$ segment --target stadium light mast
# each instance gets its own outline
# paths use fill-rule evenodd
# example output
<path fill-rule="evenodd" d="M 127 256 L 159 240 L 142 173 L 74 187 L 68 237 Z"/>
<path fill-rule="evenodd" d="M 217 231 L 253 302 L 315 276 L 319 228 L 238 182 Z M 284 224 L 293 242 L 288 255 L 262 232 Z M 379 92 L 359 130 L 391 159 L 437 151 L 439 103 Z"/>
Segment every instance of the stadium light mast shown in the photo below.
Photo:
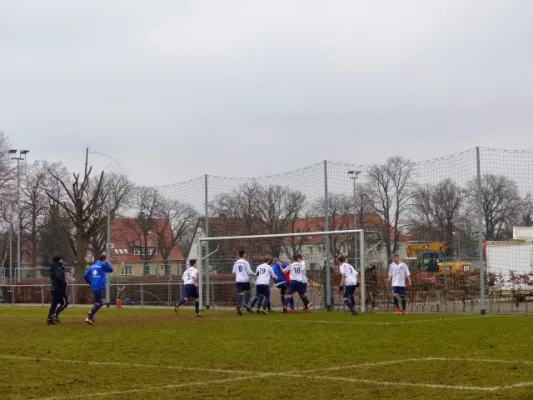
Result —
<path fill-rule="evenodd" d="M 349 178 L 352 180 L 353 184 L 353 198 L 354 216 L 353 214 L 354 220 L 353 229 L 357 229 L 357 203 L 356 186 L 356 182 L 361 172 L 362 171 L 353 170 L 351 170 L 347 172 Z M 357 259 L 358 261 L 357 253 L 358 249 L 354 247 L 354 266 L 358 267 L 357 266 Z M 362 220 L 361 223 L 362 225 Z M 362 269 L 362 264 L 361 267 Z"/>
<path fill-rule="evenodd" d="M 20 217 L 21 211 L 21 204 L 20 191 L 21 187 L 20 176 L 20 162 L 26 160 L 26 156 L 31 151 L 27 150 L 10 149 L 8 153 L 11 157 L 11 159 L 17 161 L 17 211 L 16 222 L 17 250 L 17 260 L 16 281 L 18 284 L 21 280 L 21 230 L 22 230 Z"/>

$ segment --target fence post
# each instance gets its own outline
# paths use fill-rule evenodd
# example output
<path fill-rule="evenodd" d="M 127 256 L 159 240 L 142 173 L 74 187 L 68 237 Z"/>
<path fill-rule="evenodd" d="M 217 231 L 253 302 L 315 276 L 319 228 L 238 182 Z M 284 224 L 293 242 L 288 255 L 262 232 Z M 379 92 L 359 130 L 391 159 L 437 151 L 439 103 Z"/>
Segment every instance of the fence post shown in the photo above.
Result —
<path fill-rule="evenodd" d="M 12 297 L 11 295 L 12 299 L 12 303 L 14 306 L 15 302 L 15 287 L 13 284 L 11 287 L 12 291 L 11 290 Z"/>
<path fill-rule="evenodd" d="M 76 304 L 76 300 L 75 302 L 76 297 L 75 294 L 75 290 L 76 284 L 72 284 L 74 285 L 71 285 L 72 289 L 72 305 L 75 306 Z"/>
<path fill-rule="evenodd" d="M 141 282 L 140 287 L 140 294 L 141 304 L 141 308 L 144 308 L 144 292 L 143 285 Z"/>
<path fill-rule="evenodd" d="M 207 241 L 205 242 L 206 248 L 205 270 L 206 276 L 206 301 L 205 309 L 208 310 L 210 309 L 210 292 L 209 288 L 210 284 L 209 255 L 209 242 Z M 205 178 L 205 226 L 204 228 L 205 232 L 205 236 L 208 237 L 209 235 L 209 221 L 208 198 L 208 176 L 206 173 Z"/>
<path fill-rule="evenodd" d="M 332 311 L 331 300 L 331 284 L 330 267 L 331 269 L 330 260 L 330 251 L 329 236 L 325 234 L 324 239 L 324 247 L 326 266 L 325 264 L 326 272 L 326 302 L 325 302 L 327 311 Z M 324 188 L 325 192 L 324 211 L 324 230 L 327 231 L 329 230 L 329 210 L 328 187 L 328 174 L 327 167 L 328 161 L 324 159 Z"/>
<path fill-rule="evenodd" d="M 44 287 L 45 286 L 41 285 L 41 305 L 44 306 Z"/>
<path fill-rule="evenodd" d="M 486 315 L 485 304 L 485 273 L 483 243 L 483 221 L 482 198 L 481 192 L 482 188 L 481 173 L 480 148 L 476 146 L 476 156 L 477 178 L 477 189 L 478 213 L 478 239 L 480 270 L 480 301 L 481 315 Z"/>

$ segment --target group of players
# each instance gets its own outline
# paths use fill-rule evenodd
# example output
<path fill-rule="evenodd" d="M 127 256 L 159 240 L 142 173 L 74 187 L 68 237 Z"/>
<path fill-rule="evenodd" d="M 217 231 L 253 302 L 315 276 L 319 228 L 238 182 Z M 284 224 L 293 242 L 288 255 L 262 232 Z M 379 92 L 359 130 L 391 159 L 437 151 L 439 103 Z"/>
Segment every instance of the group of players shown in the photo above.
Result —
<path fill-rule="evenodd" d="M 238 314 L 242 315 L 242 306 L 250 313 L 254 312 L 267 314 L 271 311 L 270 298 L 270 279 L 279 290 L 284 313 L 295 312 L 294 296 L 298 294 L 304 306 L 304 312 L 309 312 L 311 304 L 307 296 L 307 266 L 301 254 L 295 255 L 293 263 L 283 263 L 278 259 L 265 258 L 263 263 L 258 266 L 254 272 L 246 258 L 246 252 L 241 250 L 232 271 L 235 276 L 237 293 L 236 305 Z M 52 302 L 48 315 L 47 324 L 52 325 L 60 323 L 59 314 L 68 307 L 68 299 L 66 288 L 67 284 L 64 271 L 64 263 L 61 256 L 56 256 L 53 261 L 50 272 L 52 287 Z M 94 305 L 87 315 L 85 322 L 90 325 L 94 325 L 94 318 L 99 309 L 105 304 L 104 293 L 106 282 L 105 274 L 114 271 L 104 255 L 85 271 L 84 279 L 90 285 L 94 300 Z M 396 309 L 396 314 L 407 314 L 406 305 L 406 284 L 411 285 L 410 272 L 406 264 L 400 261 L 399 253 L 394 253 L 389 268 L 388 281 L 391 286 L 393 299 Z M 339 271 L 342 276 L 341 285 L 339 289 L 343 294 L 344 303 L 353 315 L 357 314 L 354 294 L 358 283 L 358 273 L 354 267 L 346 262 L 345 256 L 338 256 Z M 195 305 L 195 316 L 201 316 L 199 309 L 198 278 L 199 272 L 196 266 L 197 260 L 190 260 L 189 266 L 183 273 L 184 292 L 183 297 L 175 306 L 175 312 L 189 300 L 193 300 Z M 250 276 L 255 276 L 256 291 L 254 299 L 250 302 L 250 293 L 251 289 Z"/>
<path fill-rule="evenodd" d="M 311 304 L 307 296 L 307 267 L 302 255 L 298 254 L 294 258 L 292 263 L 283 263 L 278 259 L 265 258 L 263 263 L 258 266 L 254 272 L 246 258 L 246 252 L 241 250 L 232 271 L 235 276 L 237 295 L 236 303 L 237 313 L 241 316 L 243 305 L 246 311 L 267 314 L 271 311 L 270 296 L 270 279 L 280 291 L 283 313 L 296 312 L 294 301 L 294 296 L 298 294 L 304 306 L 304 312 L 309 312 Z M 406 284 L 411 284 L 410 272 L 406 264 L 400 261 L 399 253 L 394 253 L 389 268 L 388 281 L 391 286 L 393 299 L 396 309 L 395 314 L 407 314 L 406 303 Z M 357 314 L 354 294 L 358 285 L 358 273 L 354 267 L 346 262 L 346 257 L 340 255 L 337 259 L 339 263 L 339 271 L 342 277 L 339 289 L 343 294 L 344 303 L 353 315 Z M 184 296 L 175 307 L 176 312 L 189 300 L 193 300 L 195 304 L 195 316 L 199 316 L 198 273 L 196 266 L 196 260 L 190 260 L 190 265 L 183 274 Z M 256 291 L 255 296 L 250 303 L 251 284 L 250 279 L 251 275 L 256 277 L 255 283 Z"/>

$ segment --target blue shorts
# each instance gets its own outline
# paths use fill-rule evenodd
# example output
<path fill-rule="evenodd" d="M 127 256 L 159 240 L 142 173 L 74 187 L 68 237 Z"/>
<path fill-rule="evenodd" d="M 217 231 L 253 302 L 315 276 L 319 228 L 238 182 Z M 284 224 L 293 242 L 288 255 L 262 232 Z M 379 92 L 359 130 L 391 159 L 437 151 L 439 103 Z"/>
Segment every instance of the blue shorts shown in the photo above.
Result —
<path fill-rule="evenodd" d="M 197 287 L 193 284 L 188 284 L 184 285 L 184 293 L 183 297 L 189 299 L 197 299 L 199 298 L 198 291 Z"/>
<path fill-rule="evenodd" d="M 102 304 L 106 295 L 104 293 L 105 289 L 100 289 L 98 290 L 94 290 L 92 291 L 95 305 L 96 304 Z"/>
<path fill-rule="evenodd" d="M 303 296 L 305 294 L 304 289 L 304 285 L 302 282 L 293 280 L 293 281 L 290 282 L 289 287 L 289 295 L 291 295 L 295 293 L 297 293 L 301 296 Z"/>
<path fill-rule="evenodd" d="M 302 283 L 304 292 L 305 294 L 307 291 L 307 283 Z"/>
<path fill-rule="evenodd" d="M 256 295 L 257 297 L 261 296 L 265 296 L 265 297 L 269 296 L 270 292 L 270 288 L 269 285 L 256 285 Z"/>
<path fill-rule="evenodd" d="M 355 290 L 356 286 L 355 285 L 351 285 L 349 286 L 345 285 L 344 288 L 343 297 L 345 298 L 349 298 L 349 297 L 354 295 Z"/>
<path fill-rule="evenodd" d="M 288 289 L 288 285 L 284 282 L 283 283 L 277 284 L 276 287 L 281 291 L 281 295 L 285 295 L 287 293 Z"/>
<path fill-rule="evenodd" d="M 246 291 L 250 291 L 251 289 L 250 282 L 236 282 L 236 285 L 237 293 L 241 293 Z"/>
<path fill-rule="evenodd" d="M 406 294 L 406 288 L 404 287 L 403 287 L 396 286 L 392 287 L 392 292 L 393 294 L 397 294 L 402 298 L 404 298 Z"/>

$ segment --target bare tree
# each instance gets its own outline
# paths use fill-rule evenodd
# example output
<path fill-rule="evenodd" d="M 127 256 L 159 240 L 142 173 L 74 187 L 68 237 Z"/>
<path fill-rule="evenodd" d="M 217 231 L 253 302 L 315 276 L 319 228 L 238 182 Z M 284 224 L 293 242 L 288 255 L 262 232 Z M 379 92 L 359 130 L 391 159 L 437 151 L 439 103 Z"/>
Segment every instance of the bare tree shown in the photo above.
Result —
<path fill-rule="evenodd" d="M 63 189 L 67 197 L 58 196 L 53 187 L 46 190 L 47 195 L 53 204 L 57 205 L 71 223 L 69 227 L 61 218 L 60 221 L 64 231 L 67 235 L 70 247 L 75 260 L 75 274 L 78 279 L 82 276 L 85 269 L 89 246 L 91 238 L 105 225 L 105 219 L 94 217 L 105 204 L 106 195 L 102 195 L 104 176 L 104 171 L 99 176 L 96 186 L 94 190 L 89 190 L 91 179 L 92 167 L 88 167 L 88 154 L 87 152 L 84 171 L 82 175 L 74 173 L 72 183 L 69 187 L 69 182 L 59 175 L 55 173 L 52 169 L 48 169 L 50 174 Z"/>
<path fill-rule="evenodd" d="M 412 203 L 410 208 L 408 224 L 410 229 L 418 236 L 422 236 L 423 240 L 434 240 L 438 234 L 435 229 L 434 212 L 432 199 L 433 189 L 430 185 L 420 185 L 413 190 Z"/>
<path fill-rule="evenodd" d="M 434 218 L 439 227 L 439 231 L 441 232 L 441 241 L 445 241 L 450 246 L 451 256 L 453 253 L 453 236 L 454 228 L 459 217 L 461 208 L 465 197 L 465 190 L 448 178 L 437 184 L 433 189 L 431 195 L 431 201 Z"/>
<path fill-rule="evenodd" d="M 382 230 L 382 236 L 387 248 L 387 255 L 390 260 L 393 251 L 397 250 L 400 233 L 400 229 L 405 212 L 408 208 L 412 197 L 412 186 L 410 182 L 413 170 L 413 163 L 399 156 L 388 159 L 384 165 L 376 165 L 371 168 L 368 175 L 370 181 L 374 211 L 383 219 Z"/>
<path fill-rule="evenodd" d="M 183 203 L 177 200 L 162 199 L 158 205 L 157 215 L 162 219 L 161 223 L 155 225 L 155 231 L 157 235 L 158 248 L 167 267 L 169 264 L 169 258 L 173 250 L 177 247 L 183 251 L 192 233 L 196 226 L 199 216 L 197 211 L 191 205 Z"/>
<path fill-rule="evenodd" d="M 137 187 L 134 191 L 132 203 L 132 207 L 136 214 L 136 217 L 128 220 L 126 224 L 129 231 L 127 237 L 128 247 L 135 249 L 139 249 L 140 256 L 144 263 L 145 269 L 148 265 L 148 262 L 157 254 L 157 235 L 156 231 L 159 217 L 158 213 L 161 207 L 162 198 L 158 190 L 150 187 Z"/>
<path fill-rule="evenodd" d="M 105 176 L 103 184 L 103 188 L 100 192 L 104 206 L 94 214 L 93 218 L 105 218 L 107 222 L 108 208 L 111 221 L 122 215 L 123 213 L 131 203 L 131 196 L 134 189 L 134 184 L 123 174 L 115 173 L 111 173 Z M 90 249 L 95 260 L 99 258 L 106 250 L 107 234 L 106 224 L 91 238 L 90 245 Z M 98 188 L 98 179 L 92 179 L 88 190 L 92 192 Z"/>
<path fill-rule="evenodd" d="M 483 176 L 481 182 L 481 204 L 479 204 L 478 197 L 478 188 L 477 181 L 473 180 L 468 183 L 467 195 L 469 199 L 469 204 L 472 210 L 478 213 L 481 206 L 481 213 L 483 218 L 484 234 L 486 240 L 500 240 L 508 238 L 514 222 L 518 219 L 517 217 L 524 206 L 524 202 L 519 193 L 517 184 L 514 180 L 502 175 L 497 175 L 489 174 Z"/>

